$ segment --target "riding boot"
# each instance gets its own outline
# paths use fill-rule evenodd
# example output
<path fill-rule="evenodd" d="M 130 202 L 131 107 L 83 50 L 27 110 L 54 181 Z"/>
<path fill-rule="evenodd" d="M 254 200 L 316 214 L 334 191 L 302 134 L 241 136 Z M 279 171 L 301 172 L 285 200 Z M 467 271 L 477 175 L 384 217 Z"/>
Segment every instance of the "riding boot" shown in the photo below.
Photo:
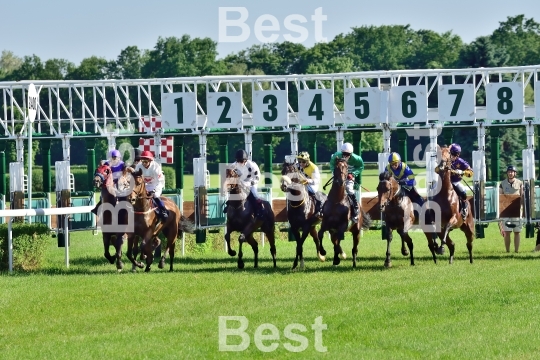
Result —
<path fill-rule="evenodd" d="M 91 210 L 92 213 L 97 216 L 97 214 L 98 210 L 102 203 L 101 198 L 100 200 L 94 208 L 94 209 Z"/>
<path fill-rule="evenodd" d="M 461 214 L 463 218 L 464 220 L 467 216 L 468 207 L 469 203 L 467 199 L 464 199 L 460 198 L 460 201 L 462 205 L 462 206 Z"/>
<path fill-rule="evenodd" d="M 348 194 L 349 199 L 353 208 L 354 214 L 352 219 L 355 223 L 358 222 L 358 218 L 359 212 L 358 203 L 355 194 Z"/>
<path fill-rule="evenodd" d="M 412 200 L 418 204 L 419 206 L 423 206 L 424 202 L 424 200 L 415 187 L 412 187 L 410 191 L 410 193 L 412 196 Z"/>
<path fill-rule="evenodd" d="M 154 200 L 154 201 L 159 210 L 159 214 L 158 217 L 164 222 L 167 220 L 169 213 L 160 197 L 157 197 L 152 199 Z"/>
<path fill-rule="evenodd" d="M 322 202 L 314 195 L 312 195 L 312 197 L 315 203 L 315 207 L 314 214 L 316 216 L 321 216 L 322 206 Z"/>
<path fill-rule="evenodd" d="M 253 200 L 255 212 L 255 216 L 257 219 L 264 220 L 264 212 L 262 199 L 258 198 L 254 198 L 254 202 Z"/>

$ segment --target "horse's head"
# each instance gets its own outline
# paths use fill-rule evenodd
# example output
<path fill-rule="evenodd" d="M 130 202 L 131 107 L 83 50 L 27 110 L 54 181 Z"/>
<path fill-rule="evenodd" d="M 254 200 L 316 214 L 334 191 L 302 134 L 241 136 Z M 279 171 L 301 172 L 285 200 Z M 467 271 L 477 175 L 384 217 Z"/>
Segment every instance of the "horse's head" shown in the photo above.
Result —
<path fill-rule="evenodd" d="M 395 197 L 399 187 L 399 185 L 390 172 L 386 171 L 379 174 L 379 183 L 377 187 L 378 196 L 380 207 L 381 212 L 385 210 L 385 209 L 394 198 Z"/>
<path fill-rule="evenodd" d="M 93 184 L 95 188 L 101 188 L 109 185 L 109 184 L 112 179 L 112 172 L 111 167 L 102 163 L 99 166 L 95 171 L 94 175 Z"/>
<path fill-rule="evenodd" d="M 282 168 L 282 176 L 280 184 L 280 187 L 283 192 L 288 192 L 290 188 L 295 186 L 292 184 L 297 184 L 301 182 L 300 178 L 300 174 L 298 169 L 295 164 L 284 162 Z"/>
<path fill-rule="evenodd" d="M 133 178 L 135 183 L 133 188 L 129 196 L 128 195 L 128 200 L 134 205 L 139 201 L 141 201 L 147 198 L 147 193 L 145 183 L 142 174 L 142 168 L 135 172 L 132 168 L 128 168 L 128 170 L 131 174 Z"/>
<path fill-rule="evenodd" d="M 439 173 L 442 176 L 446 170 L 451 170 L 451 166 L 452 162 L 450 155 L 450 151 L 448 147 L 444 146 L 445 147 L 440 147 L 441 155 L 441 159 L 438 165 Z"/>
<path fill-rule="evenodd" d="M 346 178 L 348 174 L 348 165 L 346 159 L 341 158 L 337 157 L 336 160 L 335 166 L 333 170 L 333 182 L 339 186 L 343 186 L 345 182 Z"/>
<path fill-rule="evenodd" d="M 234 168 L 227 168 L 226 171 L 226 177 L 222 188 L 224 192 L 235 193 L 239 191 L 239 187 L 241 180 L 240 181 L 241 174 L 239 170 Z"/>

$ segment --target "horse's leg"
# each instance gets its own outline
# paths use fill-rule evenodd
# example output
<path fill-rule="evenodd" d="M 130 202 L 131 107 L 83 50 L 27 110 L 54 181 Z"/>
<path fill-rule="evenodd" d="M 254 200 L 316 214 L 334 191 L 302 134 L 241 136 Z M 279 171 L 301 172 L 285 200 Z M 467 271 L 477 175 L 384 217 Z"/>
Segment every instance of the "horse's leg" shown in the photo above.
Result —
<path fill-rule="evenodd" d="M 358 247 L 360 239 L 360 229 L 355 226 L 354 229 L 355 231 L 352 232 L 353 238 L 352 258 L 353 262 L 353 267 L 356 267 L 358 250 Z"/>
<path fill-rule="evenodd" d="M 135 252 L 137 249 L 138 242 L 136 238 L 135 234 L 128 234 L 128 238 L 127 255 L 128 259 L 131 261 L 132 265 L 132 271 L 135 272 L 137 267 L 142 268 L 145 266 L 141 263 L 136 261 L 136 259 L 137 253 Z"/>
<path fill-rule="evenodd" d="M 447 237 L 446 243 L 448 247 L 450 255 L 449 258 L 449 263 L 452 264 L 453 264 L 454 258 L 455 248 L 455 244 L 451 239 L 449 235 Z"/>
<path fill-rule="evenodd" d="M 266 236 L 270 246 L 270 251 L 273 261 L 273 267 L 275 268 L 277 267 L 276 258 L 277 250 L 276 252 L 275 240 L 274 225 L 273 225 L 268 229 L 264 229 L 266 230 L 264 232 Z"/>
<path fill-rule="evenodd" d="M 317 251 L 317 255 L 320 261 L 323 262 L 326 260 L 325 255 L 322 254 L 322 247 L 321 240 L 319 239 L 317 231 L 315 226 L 311 226 L 309 230 L 309 233 L 313 239 L 315 243 Z"/>
<path fill-rule="evenodd" d="M 170 267 L 169 271 L 172 272 L 173 270 L 173 265 L 175 253 L 176 236 L 174 239 L 168 239 L 167 250 L 168 253 L 170 258 Z"/>
<path fill-rule="evenodd" d="M 116 252 L 115 256 L 116 258 L 116 266 L 118 271 L 122 271 L 123 267 L 123 263 L 121 259 L 122 257 L 123 236 L 125 234 L 116 234 L 115 245 Z"/>
<path fill-rule="evenodd" d="M 238 260 L 237 263 L 239 269 L 243 269 L 244 267 L 243 257 L 242 246 L 243 242 L 247 240 L 246 239 L 244 233 L 241 233 L 238 240 L 239 242 Z"/>
<path fill-rule="evenodd" d="M 254 237 L 252 232 L 246 239 L 247 241 L 251 246 L 253 250 L 254 254 L 254 268 L 258 268 L 258 244 Z"/>
<path fill-rule="evenodd" d="M 346 224 L 340 228 L 338 228 L 337 233 L 338 237 L 337 238 L 337 251 L 339 252 L 339 256 L 344 260 L 346 259 L 346 254 L 342 249 L 341 245 L 340 244 L 341 241 L 344 240 L 345 233 L 347 230 L 347 224 Z"/>
<path fill-rule="evenodd" d="M 385 267 L 388 268 L 392 267 L 391 256 L 391 249 L 392 235 L 393 231 L 388 224 L 386 225 L 387 235 L 386 233 L 387 243 L 386 258 L 384 264 Z"/>
<path fill-rule="evenodd" d="M 110 251 L 111 234 L 107 233 L 103 233 L 104 254 L 105 258 L 111 263 L 109 264 L 114 264 L 115 262 L 115 258 L 111 256 Z"/>
<path fill-rule="evenodd" d="M 437 263 L 436 252 L 436 244 L 433 239 L 433 234 L 435 233 L 428 233 L 426 232 L 424 233 L 428 242 L 428 247 L 432 255 L 435 264 Z"/>
<path fill-rule="evenodd" d="M 236 251 L 231 248 L 230 235 L 232 231 L 230 228 L 229 224 L 228 223 L 226 227 L 225 242 L 226 240 L 228 254 L 232 257 L 232 256 L 236 256 Z"/>
<path fill-rule="evenodd" d="M 408 233 L 409 232 L 402 229 L 397 229 L 397 231 L 400 236 L 402 240 L 402 244 L 404 242 L 406 243 L 409 250 L 410 256 L 410 265 L 413 266 L 415 265 L 414 261 L 413 248 L 413 244 L 412 239 Z"/>
<path fill-rule="evenodd" d="M 298 226 L 293 228 L 292 225 L 290 230 L 294 237 L 296 241 L 296 253 L 292 268 L 294 271 L 298 265 L 299 258 L 301 258 L 302 251 L 301 249 L 302 245 L 301 241 L 301 237 Z"/>
<path fill-rule="evenodd" d="M 318 232 L 317 236 L 319 240 L 320 248 L 320 253 L 322 256 L 326 256 L 327 253 L 323 246 L 323 244 L 324 234 L 327 230 L 324 224 L 322 224 L 319 231 Z"/>
<path fill-rule="evenodd" d="M 471 219 L 467 219 L 467 221 L 462 224 L 461 229 L 465 234 L 467 239 L 467 248 L 469 252 L 470 263 L 472 264 L 473 262 L 472 250 L 473 248 L 474 230 L 474 225 L 472 220 L 472 216 L 471 215 Z"/>
<path fill-rule="evenodd" d="M 333 265 L 336 266 L 340 264 L 340 257 L 339 257 L 341 249 L 340 250 L 338 235 L 336 231 L 330 231 L 331 236 L 331 240 L 334 246 L 334 252 Z"/>

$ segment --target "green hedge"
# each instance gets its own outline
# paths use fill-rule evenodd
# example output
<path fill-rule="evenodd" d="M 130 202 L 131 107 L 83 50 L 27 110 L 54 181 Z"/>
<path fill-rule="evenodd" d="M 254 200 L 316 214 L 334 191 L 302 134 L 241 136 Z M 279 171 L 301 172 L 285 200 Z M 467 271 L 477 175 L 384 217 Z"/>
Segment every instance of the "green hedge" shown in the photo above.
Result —
<path fill-rule="evenodd" d="M 45 252 L 50 231 L 46 225 L 40 224 L 15 223 L 12 225 L 13 247 L 13 268 L 16 270 L 36 270 L 40 268 L 43 262 Z M 9 264 L 8 239 L 7 241 L 8 227 L 7 223 L 0 225 L 0 270 L 8 270 Z"/>

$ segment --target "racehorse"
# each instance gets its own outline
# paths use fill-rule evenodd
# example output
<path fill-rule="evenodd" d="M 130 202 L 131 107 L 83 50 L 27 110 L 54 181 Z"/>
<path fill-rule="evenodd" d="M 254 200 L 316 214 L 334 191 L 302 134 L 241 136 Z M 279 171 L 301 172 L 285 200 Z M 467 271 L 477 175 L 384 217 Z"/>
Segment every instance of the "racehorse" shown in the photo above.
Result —
<path fill-rule="evenodd" d="M 222 189 L 231 195 L 228 201 L 227 219 L 225 239 L 229 256 L 236 256 L 236 251 L 231 248 L 230 235 L 232 232 L 237 231 L 241 233 L 239 237 L 238 268 L 244 269 L 242 246 L 244 242 L 248 242 L 252 247 L 254 254 L 254 267 L 258 268 L 258 245 L 253 236 L 253 232 L 260 228 L 267 237 L 270 245 L 270 250 L 273 261 L 273 267 L 276 268 L 276 256 L 275 237 L 274 233 L 275 229 L 275 220 L 273 211 L 268 201 L 262 201 L 264 209 L 263 211 L 264 219 L 259 219 L 254 216 L 254 210 L 251 204 L 247 199 L 250 189 L 246 189 L 240 179 L 240 175 L 235 169 L 229 168 L 226 171 L 226 177 Z"/>
<path fill-rule="evenodd" d="M 167 246 L 161 258 L 158 266 L 161 270 L 164 266 L 167 254 L 169 254 L 170 260 L 170 264 L 169 271 L 173 271 L 173 267 L 176 239 L 181 236 L 183 232 L 190 233 L 194 233 L 194 225 L 190 220 L 183 216 L 179 208 L 171 199 L 164 197 L 160 197 L 169 212 L 169 216 L 165 222 L 161 222 L 156 214 L 152 196 L 148 194 L 144 180 L 142 176 L 142 170 L 137 171 L 130 171 L 135 181 L 134 186 L 129 198 L 133 206 L 135 222 L 135 233 L 128 237 L 128 250 L 127 255 L 134 266 L 142 267 L 141 263 L 137 262 L 133 255 L 138 247 L 138 242 L 135 235 L 140 236 L 143 240 L 142 245 L 141 258 L 146 257 L 146 264 L 145 273 L 150 271 L 154 256 L 154 250 L 160 245 L 161 241 L 157 236 L 161 231 L 167 239 Z"/>
<path fill-rule="evenodd" d="M 95 169 L 93 184 L 96 189 L 100 189 L 102 206 L 98 210 L 101 218 L 100 223 L 105 226 L 126 225 L 128 216 L 126 210 L 117 210 L 114 217 L 111 211 L 105 208 L 108 207 L 114 208 L 117 204 L 116 191 L 113 181 L 112 170 L 108 165 L 100 164 L 96 170 Z M 110 232 L 102 231 L 104 250 L 104 257 L 112 264 L 116 263 L 117 270 L 120 271 L 123 269 L 123 262 L 121 261 L 122 253 L 123 238 L 124 232 Z M 111 256 L 109 249 L 111 245 L 114 245 L 116 252 L 114 256 Z M 116 224 L 111 223 L 116 217 Z M 114 244 L 111 240 L 115 237 Z"/>
<path fill-rule="evenodd" d="M 403 256 L 410 255 L 410 264 L 414 266 L 413 244 L 412 240 L 408 232 L 414 224 L 418 224 L 419 220 L 414 213 L 412 200 L 406 195 L 404 190 L 394 177 L 391 172 L 386 171 L 379 174 L 379 183 L 377 188 L 380 210 L 383 214 L 386 227 L 387 251 L 384 267 L 392 267 L 390 248 L 393 230 L 396 230 L 400 236 L 402 241 L 401 251 Z M 404 247 L 406 242 L 409 251 Z M 436 259 L 434 255 L 435 264 Z"/>
<path fill-rule="evenodd" d="M 300 258 L 300 268 L 304 270 L 303 244 L 309 233 L 315 242 L 318 257 L 321 262 L 325 261 L 326 250 L 322 246 L 315 227 L 321 220 L 315 214 L 315 203 L 307 191 L 305 185 L 301 184 L 302 180 L 302 176 L 294 164 L 283 162 L 281 185 L 281 190 L 289 194 L 287 197 L 287 215 L 291 231 L 296 240 L 296 255 L 292 269 L 296 268 Z M 326 202 L 327 197 L 324 193 L 318 193 L 322 203 Z M 302 236 L 300 236 L 300 228 L 302 231 Z"/>
<path fill-rule="evenodd" d="M 371 218 L 364 211 L 359 203 L 359 213 L 357 222 L 352 221 L 353 211 L 354 211 L 349 203 L 345 188 L 345 181 L 348 174 L 348 166 L 346 160 L 338 157 L 333 170 L 332 186 L 327 199 L 323 207 L 323 217 L 321 227 L 318 233 L 318 238 L 322 241 L 325 232 L 329 230 L 334 247 L 334 254 L 333 265 L 339 265 L 340 261 L 340 255 L 344 260 L 346 256 L 340 245 L 340 241 L 344 239 L 344 235 L 346 231 L 351 232 L 353 237 L 352 259 L 354 268 L 356 264 L 361 229 L 369 229 L 371 222 Z"/>
<path fill-rule="evenodd" d="M 439 190 L 430 202 L 432 201 L 439 205 L 441 216 L 441 232 L 438 233 L 438 237 L 442 240 L 443 244 L 446 242 L 450 252 L 450 264 L 452 264 L 454 259 L 455 245 L 448 234 L 451 230 L 459 228 L 463 231 L 467 239 L 467 248 L 469 252 L 470 263 L 473 263 L 472 251 L 474 235 L 473 206 L 469 203 L 469 210 L 465 219 L 462 218 L 459 207 L 459 199 L 458 194 L 454 191 L 450 177 L 453 170 L 451 166 L 450 152 L 448 147 L 441 147 L 441 160 L 438 166 L 438 171 L 441 184 L 436 188 Z M 430 249 L 434 257 L 435 245 L 430 240 Z M 434 236 L 428 233 L 428 239 Z"/>

